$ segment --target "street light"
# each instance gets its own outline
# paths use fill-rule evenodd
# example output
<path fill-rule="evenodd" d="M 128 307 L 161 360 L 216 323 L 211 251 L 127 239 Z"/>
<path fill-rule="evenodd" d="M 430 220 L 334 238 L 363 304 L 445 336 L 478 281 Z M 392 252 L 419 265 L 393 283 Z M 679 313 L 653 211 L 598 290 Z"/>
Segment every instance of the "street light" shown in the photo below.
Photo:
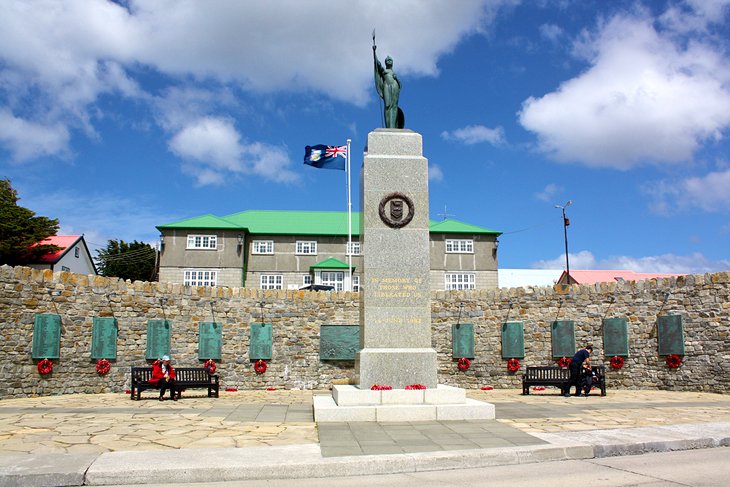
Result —
<path fill-rule="evenodd" d="M 555 205 L 555 208 L 558 208 L 562 210 L 564 229 L 565 254 L 566 262 L 566 280 L 568 285 L 572 284 L 571 283 L 571 277 L 569 271 L 569 260 L 568 249 L 567 228 L 570 224 L 569 220 L 566 216 L 565 209 L 572 204 L 572 200 L 568 200 L 563 206 L 559 205 Z"/>

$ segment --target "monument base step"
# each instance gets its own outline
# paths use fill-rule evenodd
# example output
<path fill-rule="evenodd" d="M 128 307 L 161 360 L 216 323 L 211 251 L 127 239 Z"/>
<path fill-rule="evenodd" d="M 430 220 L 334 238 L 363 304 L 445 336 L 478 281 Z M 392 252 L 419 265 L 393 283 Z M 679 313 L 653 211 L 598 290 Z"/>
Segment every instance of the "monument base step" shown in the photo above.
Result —
<path fill-rule="evenodd" d="M 401 422 L 447 420 L 495 420 L 495 408 L 493 404 L 466 398 L 464 389 L 440 385 L 436 389 L 416 390 L 404 390 L 400 389 L 384 391 L 361 390 L 355 386 L 333 386 L 333 396 L 313 396 L 315 422 Z"/>

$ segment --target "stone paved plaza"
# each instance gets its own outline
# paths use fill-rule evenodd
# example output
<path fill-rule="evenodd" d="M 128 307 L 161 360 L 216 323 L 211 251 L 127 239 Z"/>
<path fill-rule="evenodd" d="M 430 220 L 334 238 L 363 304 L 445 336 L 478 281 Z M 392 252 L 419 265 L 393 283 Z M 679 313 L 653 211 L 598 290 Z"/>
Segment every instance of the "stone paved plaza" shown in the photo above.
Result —
<path fill-rule="evenodd" d="M 312 394 L 329 394 L 329 391 L 278 390 L 225 392 L 217 399 L 192 394 L 176 402 L 159 402 L 154 394 L 144 395 L 142 401 L 131 401 L 127 394 L 72 395 L 0 400 L 0 451 L 38 453 L 99 453 L 112 451 L 156 450 L 321 444 L 324 454 L 356 455 L 369 453 L 380 443 L 382 453 L 407 451 L 399 448 L 398 438 L 386 437 L 380 425 L 344 424 L 348 431 L 332 435 L 332 427 L 319 429 L 313 421 Z M 470 448 L 488 447 L 493 443 L 468 440 L 477 430 L 486 428 L 517 445 L 532 434 L 716 422 L 730 422 L 730 397 L 718 394 L 662 391 L 610 391 L 606 397 L 594 396 L 564 398 L 549 388 L 523 396 L 519 390 L 469 390 L 467 396 L 495 404 L 498 418 L 492 425 L 475 423 L 472 428 L 449 427 L 449 431 L 439 427 L 430 428 L 432 436 L 420 451 L 447 450 L 459 445 Z M 392 425 L 406 438 L 420 436 L 415 425 Z M 433 437 L 439 429 L 447 436 Z"/>

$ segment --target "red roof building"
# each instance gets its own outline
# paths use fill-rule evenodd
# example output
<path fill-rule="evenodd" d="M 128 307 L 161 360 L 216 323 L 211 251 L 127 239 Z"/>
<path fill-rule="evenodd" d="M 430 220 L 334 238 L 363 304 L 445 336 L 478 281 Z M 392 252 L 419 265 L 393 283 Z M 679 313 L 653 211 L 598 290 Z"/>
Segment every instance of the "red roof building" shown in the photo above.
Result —
<path fill-rule="evenodd" d="M 39 257 L 36 262 L 29 264 L 29 267 L 40 269 L 49 269 L 53 271 L 64 271 L 87 275 L 91 274 L 96 275 L 97 271 L 90 253 L 83 236 L 73 235 L 68 236 L 59 235 L 49 237 L 37 244 L 40 245 L 53 245 L 60 248 L 55 251 L 47 253 Z"/>
<path fill-rule="evenodd" d="M 656 278 L 677 277 L 686 274 L 660 273 L 640 273 L 628 270 L 570 270 L 570 283 L 567 282 L 567 276 L 564 270 L 556 284 L 562 285 L 569 284 L 592 284 L 608 282 L 625 281 L 638 281 Z"/>

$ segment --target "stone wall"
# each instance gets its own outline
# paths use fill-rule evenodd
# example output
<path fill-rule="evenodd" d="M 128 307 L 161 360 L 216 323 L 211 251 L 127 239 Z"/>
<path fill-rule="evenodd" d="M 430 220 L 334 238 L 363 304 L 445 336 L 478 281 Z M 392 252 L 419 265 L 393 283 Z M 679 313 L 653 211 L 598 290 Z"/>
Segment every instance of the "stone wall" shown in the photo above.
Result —
<path fill-rule="evenodd" d="M 172 321 L 172 357 L 177 366 L 197 366 L 198 322 L 214 320 L 223 323 L 223 357 L 218 366 L 223 386 L 243 389 L 280 388 L 327 388 L 334 382 L 345 382 L 354 375 L 353 361 L 323 362 L 319 360 L 319 327 L 323 324 L 357 324 L 359 313 L 359 296 L 355 293 L 317 293 L 298 291 L 266 291 L 236 288 L 193 288 L 167 283 L 126 282 L 118 279 L 2 266 L 0 270 L 0 398 L 71 393 L 121 392 L 129 388 L 129 367 L 144 364 L 147 320 L 165 318 Z M 438 354 L 440 383 L 472 388 L 488 385 L 498 387 L 519 387 L 521 372 L 509 373 L 501 353 L 501 322 L 524 321 L 526 353 L 522 365 L 552 365 L 550 324 L 557 319 L 575 320 L 578 346 L 591 341 L 596 347 L 593 362 L 609 364 L 602 352 L 601 320 L 610 317 L 628 318 L 630 355 L 621 370 L 608 369 L 608 388 L 667 389 L 730 392 L 730 272 L 676 278 L 575 287 L 570 295 L 559 294 L 551 288 L 438 292 L 432 294 L 433 346 Z M 61 359 L 54 362 L 53 374 L 41 377 L 31 356 L 33 323 L 36 312 L 61 315 Z M 119 322 L 118 355 L 109 375 L 99 376 L 90 357 L 92 318 L 114 316 Z M 669 369 L 657 352 L 657 315 L 680 314 L 684 319 L 685 359 L 679 369 Z M 273 357 L 265 374 L 256 374 L 248 357 L 250 322 L 272 322 L 274 332 Z M 458 322 L 474 324 L 476 356 L 469 371 L 460 372 L 451 357 L 451 325 Z"/>

